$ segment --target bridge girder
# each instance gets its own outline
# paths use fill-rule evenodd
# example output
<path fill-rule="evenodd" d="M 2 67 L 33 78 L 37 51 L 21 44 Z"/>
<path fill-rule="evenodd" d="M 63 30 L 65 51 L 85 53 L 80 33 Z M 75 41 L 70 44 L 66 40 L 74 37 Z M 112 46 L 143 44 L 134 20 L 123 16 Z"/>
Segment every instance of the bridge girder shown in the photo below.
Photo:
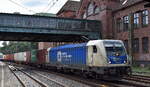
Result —
<path fill-rule="evenodd" d="M 72 19 L 66 18 L 50 17 L 40 16 L 30 15 L 12 14 L 1 13 L 0 16 L 0 40 L 9 41 L 40 41 L 45 42 L 43 41 L 54 42 L 78 41 L 86 39 L 84 38 L 95 39 L 99 39 L 101 38 L 100 33 L 101 26 L 99 21 L 90 20 Z"/>

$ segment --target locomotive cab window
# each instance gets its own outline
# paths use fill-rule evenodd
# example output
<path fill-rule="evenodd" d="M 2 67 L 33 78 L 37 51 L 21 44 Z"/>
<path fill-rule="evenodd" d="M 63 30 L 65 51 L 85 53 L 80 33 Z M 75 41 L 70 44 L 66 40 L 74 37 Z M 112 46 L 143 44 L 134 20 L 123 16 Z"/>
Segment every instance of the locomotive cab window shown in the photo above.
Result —
<path fill-rule="evenodd" d="M 93 46 L 93 53 L 97 53 L 97 47 L 95 46 Z"/>
<path fill-rule="evenodd" d="M 107 52 L 107 56 L 122 56 L 126 55 L 125 50 L 122 44 L 123 43 L 115 42 L 104 42 L 106 51 Z"/>

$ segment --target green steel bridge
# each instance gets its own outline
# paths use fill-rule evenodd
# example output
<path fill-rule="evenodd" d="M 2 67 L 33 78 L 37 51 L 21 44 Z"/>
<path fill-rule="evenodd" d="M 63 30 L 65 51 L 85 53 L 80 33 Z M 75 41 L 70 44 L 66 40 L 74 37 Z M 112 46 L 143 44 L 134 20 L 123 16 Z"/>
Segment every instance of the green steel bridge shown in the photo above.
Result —
<path fill-rule="evenodd" d="M 72 19 L 67 18 L 49 17 L 45 16 L 29 15 L 16 14 L 0 13 L 0 40 L 7 41 L 41 41 L 55 42 L 59 42 L 64 41 L 62 42 L 73 41 L 81 41 L 87 39 L 87 38 L 91 40 L 92 39 L 100 39 L 101 37 L 100 30 L 101 32 L 101 25 L 100 21 L 90 20 Z"/>

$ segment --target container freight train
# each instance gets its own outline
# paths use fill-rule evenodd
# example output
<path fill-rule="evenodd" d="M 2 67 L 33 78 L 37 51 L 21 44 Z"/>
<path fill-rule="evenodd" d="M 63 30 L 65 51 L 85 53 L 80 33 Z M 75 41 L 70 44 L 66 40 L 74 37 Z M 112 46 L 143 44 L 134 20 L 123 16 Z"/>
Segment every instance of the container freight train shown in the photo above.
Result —
<path fill-rule="evenodd" d="M 50 48 L 42 50 L 33 50 L 29 52 L 23 52 L 12 54 L 6 55 L 5 54 L 4 59 L 9 60 L 15 62 L 23 63 L 33 65 L 49 68 L 54 69 L 76 73 L 76 72 L 81 73 L 86 76 L 101 77 L 99 78 L 110 76 L 116 76 L 120 77 L 121 76 L 128 75 L 131 73 L 131 69 L 130 64 L 131 60 L 129 59 L 122 41 L 118 40 L 92 40 L 86 43 L 76 44 L 72 44 Z"/>
<path fill-rule="evenodd" d="M 3 60 L 3 55 L 4 54 L 0 53 L 0 60 Z"/>

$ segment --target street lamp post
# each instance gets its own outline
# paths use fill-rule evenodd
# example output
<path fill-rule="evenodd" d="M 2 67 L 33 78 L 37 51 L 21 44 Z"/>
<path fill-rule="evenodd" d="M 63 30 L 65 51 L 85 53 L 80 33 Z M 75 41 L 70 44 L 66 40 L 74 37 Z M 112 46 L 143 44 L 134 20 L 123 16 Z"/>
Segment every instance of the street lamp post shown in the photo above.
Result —
<path fill-rule="evenodd" d="M 130 13 L 129 16 L 129 31 L 128 36 L 129 40 L 128 44 L 129 42 L 129 56 L 132 61 L 132 63 L 131 63 L 132 65 L 134 60 L 133 55 L 133 47 L 134 33 L 134 17 L 133 13 Z"/>
<path fill-rule="evenodd" d="M 128 40 L 129 48 L 129 57 L 132 62 L 131 63 L 132 65 L 134 60 L 133 57 L 133 47 L 134 33 L 134 24 L 133 26 L 134 22 L 134 17 L 133 13 L 130 13 L 129 16 L 129 28 L 128 32 L 129 30 L 128 34 L 128 38 L 129 42 Z M 124 0 L 122 4 L 123 5 L 125 5 L 128 1 L 129 0 Z"/>

